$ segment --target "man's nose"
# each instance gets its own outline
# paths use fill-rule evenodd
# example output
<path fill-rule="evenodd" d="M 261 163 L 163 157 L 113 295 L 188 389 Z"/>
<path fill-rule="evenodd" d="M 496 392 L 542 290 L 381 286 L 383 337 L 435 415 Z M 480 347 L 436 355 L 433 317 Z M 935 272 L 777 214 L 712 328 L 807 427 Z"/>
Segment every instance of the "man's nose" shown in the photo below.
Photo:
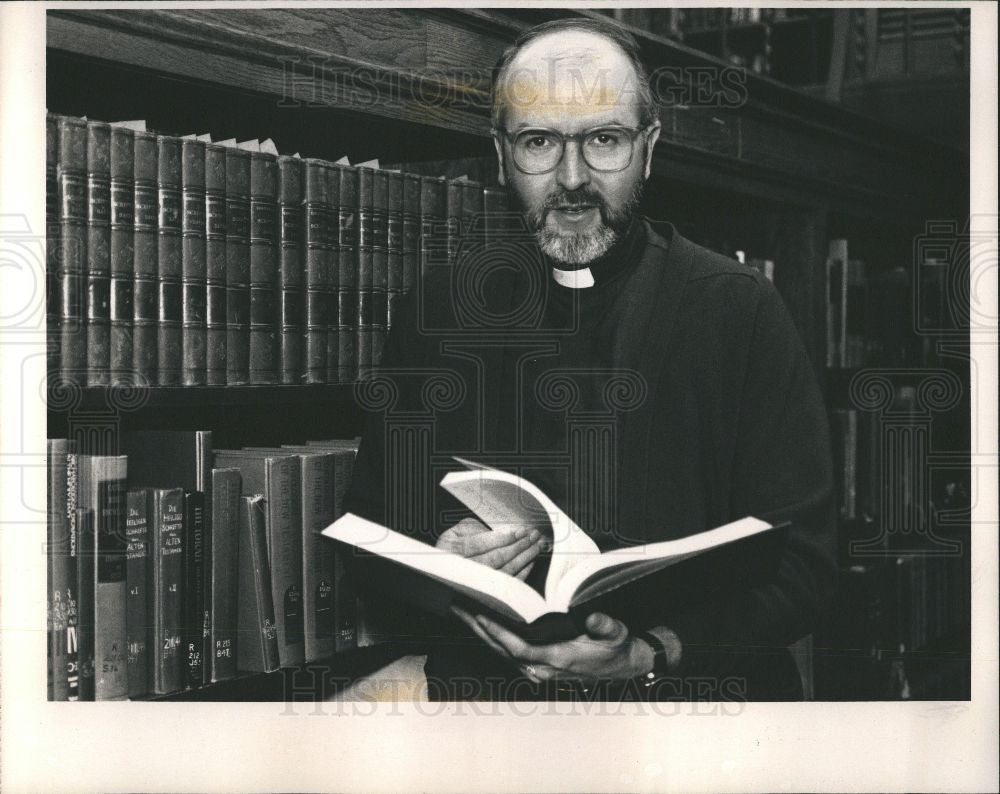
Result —
<path fill-rule="evenodd" d="M 563 189 L 569 191 L 577 189 L 590 182 L 590 169 L 583 157 L 580 143 L 574 140 L 566 141 L 563 156 L 557 169 L 557 181 Z"/>

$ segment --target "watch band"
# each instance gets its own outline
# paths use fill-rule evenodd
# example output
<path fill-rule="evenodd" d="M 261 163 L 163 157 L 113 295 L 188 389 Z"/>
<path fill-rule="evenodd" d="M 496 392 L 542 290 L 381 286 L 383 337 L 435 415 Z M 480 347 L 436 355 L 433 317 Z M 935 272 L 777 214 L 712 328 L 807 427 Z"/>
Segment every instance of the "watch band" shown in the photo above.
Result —
<path fill-rule="evenodd" d="M 668 660 L 668 655 L 666 647 L 659 637 L 649 631 L 642 631 L 635 636 L 644 641 L 651 647 L 654 652 L 654 658 L 653 669 L 644 676 L 650 682 L 657 678 L 667 675 L 669 671 Z"/>

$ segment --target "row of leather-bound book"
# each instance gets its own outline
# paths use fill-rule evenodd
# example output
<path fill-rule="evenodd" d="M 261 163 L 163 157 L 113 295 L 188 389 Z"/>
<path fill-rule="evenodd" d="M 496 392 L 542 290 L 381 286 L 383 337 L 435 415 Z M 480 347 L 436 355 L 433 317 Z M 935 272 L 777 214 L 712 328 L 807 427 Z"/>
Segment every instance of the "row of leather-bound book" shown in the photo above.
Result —
<path fill-rule="evenodd" d="M 271 141 L 212 142 L 209 135 L 171 136 L 147 130 L 144 122 L 111 123 L 49 114 L 47 130 L 47 286 L 48 368 L 50 379 L 91 387 L 117 383 L 169 386 L 351 383 L 377 363 L 402 296 L 413 287 L 428 262 L 449 263 L 478 220 L 506 211 L 506 192 L 465 178 L 449 179 L 379 168 L 376 161 L 358 166 L 278 153 Z"/>

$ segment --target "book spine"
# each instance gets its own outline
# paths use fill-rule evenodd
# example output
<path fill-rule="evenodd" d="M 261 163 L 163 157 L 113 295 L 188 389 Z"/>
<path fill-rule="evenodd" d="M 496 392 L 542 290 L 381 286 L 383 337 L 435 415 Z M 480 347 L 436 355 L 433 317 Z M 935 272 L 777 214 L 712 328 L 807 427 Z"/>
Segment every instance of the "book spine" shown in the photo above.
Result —
<path fill-rule="evenodd" d="M 60 163 L 59 167 L 60 241 L 59 253 L 61 290 L 60 323 L 60 366 L 61 378 L 64 382 L 83 384 L 86 370 L 86 333 L 83 314 L 87 237 L 88 200 L 87 191 L 87 122 L 71 118 L 62 118 L 59 124 Z"/>
<path fill-rule="evenodd" d="M 215 683 L 236 676 L 237 640 L 236 634 L 237 594 L 237 547 L 239 527 L 239 509 L 241 482 L 239 470 L 234 469 L 216 469 L 212 471 L 213 493 L 210 564 L 211 578 L 211 652 L 210 680 Z"/>
<path fill-rule="evenodd" d="M 125 457 L 85 456 L 88 506 L 94 517 L 94 635 L 95 657 L 95 700 L 123 700 L 128 695 L 126 618 L 125 614 L 127 590 L 125 525 L 127 464 Z"/>
<path fill-rule="evenodd" d="M 184 649 L 183 653 L 184 683 L 188 688 L 197 688 L 205 683 L 205 668 L 208 634 L 205 628 L 211 612 L 206 609 L 206 560 L 204 494 L 199 491 L 185 493 L 184 511 L 184 570 L 183 607 L 184 620 L 183 631 Z"/>
<path fill-rule="evenodd" d="M 330 383 L 337 383 L 340 351 L 340 329 L 338 311 L 339 279 L 339 262 L 341 248 L 339 214 L 342 170 L 335 165 L 329 163 L 325 169 L 329 210 L 327 218 L 328 250 L 328 272 L 326 284 L 325 308 L 327 325 L 325 380 Z"/>
<path fill-rule="evenodd" d="M 205 143 L 186 138 L 182 143 L 182 330 L 182 383 L 186 386 L 207 384 L 207 272 L 206 249 L 206 172 Z"/>
<path fill-rule="evenodd" d="M 446 182 L 443 178 L 429 177 L 421 177 L 420 220 L 420 276 L 424 275 L 431 264 L 447 258 L 446 246 L 447 242 L 446 235 L 442 233 L 446 220 Z"/>
<path fill-rule="evenodd" d="M 329 218 L 330 212 L 327 180 L 324 162 L 317 160 L 305 160 L 305 221 L 304 272 L 303 277 L 305 293 L 304 376 L 305 383 L 321 383 L 325 381 L 327 360 L 326 350 L 329 320 L 328 291 L 330 252 L 329 237 L 330 229 Z"/>
<path fill-rule="evenodd" d="M 244 385 L 249 383 L 250 291 L 250 153 L 234 148 L 226 148 L 226 219 L 227 241 L 226 245 L 227 343 L 227 385 Z"/>
<path fill-rule="evenodd" d="M 463 218 L 462 211 L 464 190 L 463 181 L 453 179 L 447 181 L 446 192 L 445 216 L 447 220 L 447 253 L 448 263 L 453 265 L 455 261 L 462 234 L 462 222 Z"/>
<path fill-rule="evenodd" d="M 352 582 L 344 561 L 344 550 L 334 548 L 332 552 L 334 559 L 334 631 L 335 649 L 338 653 L 358 646 L 358 605 L 357 592 Z M 334 490 L 334 519 L 338 518 L 344 514 L 344 501 L 350 486 L 356 452 L 351 449 L 335 451 Z"/>
<path fill-rule="evenodd" d="M 158 291 L 157 378 L 159 385 L 173 386 L 182 384 L 182 333 L 183 321 L 182 298 L 182 189 L 181 140 L 172 137 L 157 135 L 158 235 Z"/>
<path fill-rule="evenodd" d="M 388 206 L 389 172 L 376 170 L 373 175 L 372 238 L 372 265 L 371 316 L 369 321 L 370 337 L 364 372 L 369 372 L 380 360 L 387 328 L 388 316 L 388 285 L 389 279 L 388 256 Z"/>
<path fill-rule="evenodd" d="M 338 342 L 337 383 L 350 383 L 357 379 L 356 325 L 358 313 L 358 272 L 357 268 L 359 232 L 358 196 L 359 178 L 358 170 L 344 165 L 341 170 L 338 218 L 337 309 Z"/>
<path fill-rule="evenodd" d="M 47 441 L 47 499 L 48 627 L 48 700 L 65 701 L 70 697 L 69 683 L 76 660 L 75 648 L 70 645 L 69 627 L 70 603 L 76 591 L 75 548 L 76 537 L 69 534 L 69 522 L 66 508 L 67 460 L 71 445 L 65 438 Z"/>
<path fill-rule="evenodd" d="M 87 122 L 87 253 L 86 276 L 86 383 L 90 386 L 108 385 L 110 378 L 110 125 L 102 122 Z"/>
<path fill-rule="evenodd" d="M 152 680 L 148 686 L 155 694 L 166 694 L 182 688 L 181 647 L 182 600 L 184 556 L 184 492 L 181 488 L 169 489 L 156 489 L 153 493 L 153 519 L 150 550 L 153 610 Z"/>
<path fill-rule="evenodd" d="M 95 564 L 95 547 L 94 516 L 91 510 L 73 505 L 73 524 L 76 528 L 78 553 L 77 564 L 77 619 L 76 632 L 78 655 L 77 699 L 81 701 L 95 701 L 95 695 Z M 79 489 L 79 467 L 82 456 L 74 456 L 76 460 L 72 477 Z M 71 701 L 73 685 L 72 679 L 70 683 Z M 68 470 L 68 483 L 71 476 Z M 71 492 L 68 487 L 68 499 Z"/>
<path fill-rule="evenodd" d="M 268 556 L 271 566 L 271 580 L 280 662 L 282 666 L 290 666 L 304 662 L 304 635 L 302 593 L 301 482 L 301 470 L 299 457 L 269 457 L 265 463 L 267 515 Z"/>
<path fill-rule="evenodd" d="M 484 231 L 485 243 L 502 242 L 503 238 L 503 232 L 507 224 L 504 216 L 508 211 L 507 191 L 502 188 L 494 188 L 488 187 L 484 189 L 483 205 L 485 218 Z"/>
<path fill-rule="evenodd" d="M 482 220 L 484 212 L 484 186 L 480 182 L 469 180 L 462 183 L 461 229 L 462 239 L 466 239 L 475 231 L 482 228 Z"/>
<path fill-rule="evenodd" d="M 403 214 L 404 188 L 404 179 L 402 173 L 388 172 L 387 199 L 387 291 L 386 314 L 373 363 L 377 365 L 380 361 L 386 335 L 393 322 L 399 299 L 403 295 L 404 282 L 403 267 L 404 245 Z"/>
<path fill-rule="evenodd" d="M 375 200 L 376 183 L 383 181 L 376 178 L 376 170 L 369 168 L 358 168 L 358 220 L 357 271 L 356 292 L 357 296 L 355 326 L 355 351 L 356 373 L 352 380 L 366 376 L 370 366 L 373 312 L 374 270 L 374 246 L 381 219 L 376 217 Z"/>
<path fill-rule="evenodd" d="M 59 118 L 50 112 L 46 118 L 46 370 L 48 378 L 54 382 L 58 379 L 60 367 L 59 327 L 61 303 L 60 242 L 59 161 Z"/>
<path fill-rule="evenodd" d="M 115 383 L 131 383 L 133 368 L 133 326 L 134 210 L 134 131 L 114 125 L 111 129 L 110 152 L 110 382 Z"/>
<path fill-rule="evenodd" d="M 301 455 L 302 493 L 303 599 L 305 622 L 305 662 L 312 662 L 329 656 L 335 651 L 334 634 L 334 575 L 333 544 L 321 536 L 322 530 L 334 520 L 335 457 L 331 454 Z"/>
<path fill-rule="evenodd" d="M 226 151 L 222 146 L 209 144 L 205 151 L 205 242 L 206 266 L 206 384 L 214 386 L 225 385 L 227 369 L 227 298 Z"/>
<path fill-rule="evenodd" d="M 128 696 L 133 699 L 149 692 L 150 648 L 152 619 L 149 580 L 149 513 L 150 491 L 141 488 L 128 490 L 127 497 L 125 526 L 126 540 L 126 580 L 127 586 L 126 609 L 127 662 Z"/>
<path fill-rule="evenodd" d="M 303 368 L 303 288 L 302 222 L 303 184 L 302 161 L 296 158 L 283 156 L 278 160 L 280 178 L 279 189 L 279 221 L 280 287 L 281 291 L 279 312 L 280 332 L 280 382 L 284 384 L 295 384 L 300 382 Z"/>
<path fill-rule="evenodd" d="M 277 240 L 278 236 L 277 202 L 278 198 L 278 164 L 275 155 L 259 152 L 251 152 L 250 225 L 250 313 L 249 368 L 250 382 L 254 384 L 273 384 L 279 382 L 279 330 L 280 322 L 278 308 L 280 293 Z"/>
<path fill-rule="evenodd" d="M 846 314 L 848 261 L 847 256 L 847 239 L 834 239 L 829 242 L 829 251 L 826 263 L 827 333 L 827 366 L 834 368 L 844 367 L 846 363 Z"/>
<path fill-rule="evenodd" d="M 405 173 L 403 177 L 402 218 L 402 277 L 401 292 L 405 295 L 414 287 L 419 273 L 420 245 L 420 177 L 415 174 Z M 392 310 L 392 316 L 396 317 L 396 311 Z"/>
<path fill-rule="evenodd" d="M 156 137 L 152 133 L 136 132 L 134 138 L 134 203 L 133 207 L 134 241 L 133 282 L 133 372 L 138 385 L 153 385 L 157 383 L 159 295 L 158 278 L 158 214 Z"/>
<path fill-rule="evenodd" d="M 236 645 L 237 669 L 250 672 L 272 672 L 280 667 L 277 635 L 270 577 L 263 498 L 259 495 L 240 498 L 238 551 L 239 561 L 237 566 L 238 586 L 238 637 Z"/>

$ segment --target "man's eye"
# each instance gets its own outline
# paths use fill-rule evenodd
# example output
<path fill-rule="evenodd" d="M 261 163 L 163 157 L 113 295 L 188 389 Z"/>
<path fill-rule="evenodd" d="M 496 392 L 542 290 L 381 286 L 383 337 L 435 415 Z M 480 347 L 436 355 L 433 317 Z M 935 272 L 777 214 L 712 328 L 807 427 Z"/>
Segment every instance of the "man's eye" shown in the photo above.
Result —
<path fill-rule="evenodd" d="M 552 145 L 551 141 L 548 137 L 540 135 L 528 137 L 525 143 L 528 149 L 542 149 Z"/>
<path fill-rule="evenodd" d="M 612 147 L 620 143 L 620 136 L 618 133 L 611 131 L 601 131 L 593 134 L 590 139 L 591 144 L 601 147 Z"/>

